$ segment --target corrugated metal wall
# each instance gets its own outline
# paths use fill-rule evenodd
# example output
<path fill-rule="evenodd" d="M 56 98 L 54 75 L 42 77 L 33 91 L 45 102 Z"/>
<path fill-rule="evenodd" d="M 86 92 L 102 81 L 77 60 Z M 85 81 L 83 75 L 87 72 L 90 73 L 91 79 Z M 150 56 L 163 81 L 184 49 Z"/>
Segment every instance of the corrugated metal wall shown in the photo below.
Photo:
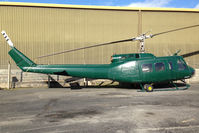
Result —
<path fill-rule="evenodd" d="M 146 49 L 156 55 L 160 56 L 169 55 L 169 53 L 174 53 L 178 51 L 178 49 L 182 51 L 178 54 L 181 55 L 191 53 L 198 51 L 197 53 L 199 53 L 199 27 L 195 27 L 197 28 L 192 28 L 165 34 L 152 38 L 154 39 L 147 40 Z M 156 33 L 173 29 L 199 24 L 199 11 L 198 13 L 194 12 L 142 12 L 143 18 L 143 31 L 146 31 L 152 27 L 152 33 Z M 185 58 L 189 65 L 193 66 L 195 68 L 199 68 L 199 54 L 195 55 Z"/>
<path fill-rule="evenodd" d="M 84 63 L 89 64 L 94 64 L 110 63 L 110 56 L 114 53 L 130 53 L 138 51 L 137 43 L 131 42 L 124 43 L 101 47 L 79 51 L 36 60 L 34 59 L 39 56 L 52 53 L 95 44 L 130 38 L 136 36 L 140 30 L 138 28 L 140 24 L 143 32 L 145 32 L 152 29 L 152 33 L 160 32 L 166 30 L 190 25 L 199 23 L 199 12 L 183 12 L 151 11 L 142 11 L 140 14 L 138 10 L 104 10 L 82 9 L 53 8 L 31 7 L 9 6 L 0 6 L 0 30 L 5 30 L 10 37 L 16 47 L 26 55 L 32 59 L 37 63 L 46 64 L 80 64 Z M 182 50 L 181 54 L 183 54 L 199 50 L 199 28 L 194 28 L 159 36 L 146 42 L 146 51 L 151 52 L 158 56 L 162 55 L 166 55 L 170 52 L 173 53 L 180 49 Z M 11 60 L 7 53 L 9 49 L 3 37 L 0 37 L 0 69 L 7 68 L 7 64 L 8 60 Z M 197 63 L 199 62 L 199 54 L 186 59 L 189 63 L 195 67 L 199 68 Z"/>

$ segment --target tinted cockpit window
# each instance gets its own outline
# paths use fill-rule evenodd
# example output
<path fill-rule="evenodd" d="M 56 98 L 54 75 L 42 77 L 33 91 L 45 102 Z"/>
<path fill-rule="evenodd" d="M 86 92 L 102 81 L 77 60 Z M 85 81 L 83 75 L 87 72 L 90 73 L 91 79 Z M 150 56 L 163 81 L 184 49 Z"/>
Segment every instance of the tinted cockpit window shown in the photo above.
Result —
<path fill-rule="evenodd" d="M 142 71 L 145 72 L 152 72 L 152 64 L 143 64 L 142 67 Z"/>
<path fill-rule="evenodd" d="M 158 73 L 160 71 L 164 71 L 165 70 L 165 66 L 164 63 L 156 63 L 155 65 L 155 69 Z"/>
<path fill-rule="evenodd" d="M 185 62 L 180 59 L 177 60 L 178 70 L 185 70 L 186 69 L 186 65 Z"/>

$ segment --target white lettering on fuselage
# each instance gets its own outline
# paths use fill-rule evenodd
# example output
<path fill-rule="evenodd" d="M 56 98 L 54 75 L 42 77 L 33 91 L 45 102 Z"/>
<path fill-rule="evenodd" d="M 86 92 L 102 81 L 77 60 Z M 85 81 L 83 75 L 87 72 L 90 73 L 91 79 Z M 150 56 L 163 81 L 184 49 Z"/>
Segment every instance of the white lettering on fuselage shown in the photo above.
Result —
<path fill-rule="evenodd" d="M 128 62 L 122 65 L 122 67 L 129 68 L 130 67 L 134 67 L 136 63 L 135 61 L 130 61 L 132 62 Z"/>

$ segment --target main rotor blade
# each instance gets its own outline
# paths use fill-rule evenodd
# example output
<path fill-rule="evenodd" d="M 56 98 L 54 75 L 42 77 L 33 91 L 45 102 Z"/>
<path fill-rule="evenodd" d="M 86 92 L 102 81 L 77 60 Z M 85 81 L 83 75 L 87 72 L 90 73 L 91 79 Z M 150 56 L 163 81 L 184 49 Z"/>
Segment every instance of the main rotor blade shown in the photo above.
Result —
<path fill-rule="evenodd" d="M 185 58 L 192 56 L 197 55 L 199 54 L 199 50 L 198 50 L 196 51 L 195 51 L 181 55 L 184 59 Z"/>
<path fill-rule="evenodd" d="M 173 32 L 186 29 L 196 27 L 198 27 L 199 25 L 191 25 L 193 26 L 189 26 L 175 29 L 166 31 L 164 32 L 157 33 L 150 36 L 153 37 L 158 35 L 165 34 L 171 32 Z"/>
<path fill-rule="evenodd" d="M 57 55 L 70 52 L 81 50 L 90 48 L 97 47 L 101 46 L 114 44 L 117 43 L 125 42 L 129 41 L 133 41 L 136 39 L 134 38 L 130 38 L 132 39 L 128 39 L 116 41 L 105 43 L 95 45 L 83 47 L 69 50 L 67 50 L 60 52 L 55 53 L 42 56 L 36 57 L 39 58 L 44 58 L 45 57 Z"/>

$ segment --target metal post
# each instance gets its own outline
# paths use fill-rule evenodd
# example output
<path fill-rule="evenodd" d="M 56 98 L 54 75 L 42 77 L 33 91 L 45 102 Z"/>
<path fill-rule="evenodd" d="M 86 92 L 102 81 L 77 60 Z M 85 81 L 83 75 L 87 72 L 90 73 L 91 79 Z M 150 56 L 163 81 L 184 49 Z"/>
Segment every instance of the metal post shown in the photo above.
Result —
<path fill-rule="evenodd" d="M 11 88 L 11 84 L 10 86 L 11 83 L 10 80 L 11 82 L 11 65 L 9 61 L 8 63 L 8 84 L 7 88 L 10 89 Z"/>
<path fill-rule="evenodd" d="M 84 80 L 84 86 L 88 86 L 88 82 L 87 78 L 82 79 Z"/>
<path fill-rule="evenodd" d="M 23 71 L 21 71 L 20 76 L 20 82 L 24 81 L 23 80 Z"/>
<path fill-rule="evenodd" d="M 142 33 L 142 12 L 140 9 L 138 12 L 138 32 L 137 36 L 140 36 Z M 137 45 L 138 52 L 140 52 L 140 43 L 138 40 Z"/>
<path fill-rule="evenodd" d="M 59 80 L 59 75 L 57 75 L 57 83 Z"/>
<path fill-rule="evenodd" d="M 50 88 L 50 75 L 48 75 L 48 88 Z"/>

